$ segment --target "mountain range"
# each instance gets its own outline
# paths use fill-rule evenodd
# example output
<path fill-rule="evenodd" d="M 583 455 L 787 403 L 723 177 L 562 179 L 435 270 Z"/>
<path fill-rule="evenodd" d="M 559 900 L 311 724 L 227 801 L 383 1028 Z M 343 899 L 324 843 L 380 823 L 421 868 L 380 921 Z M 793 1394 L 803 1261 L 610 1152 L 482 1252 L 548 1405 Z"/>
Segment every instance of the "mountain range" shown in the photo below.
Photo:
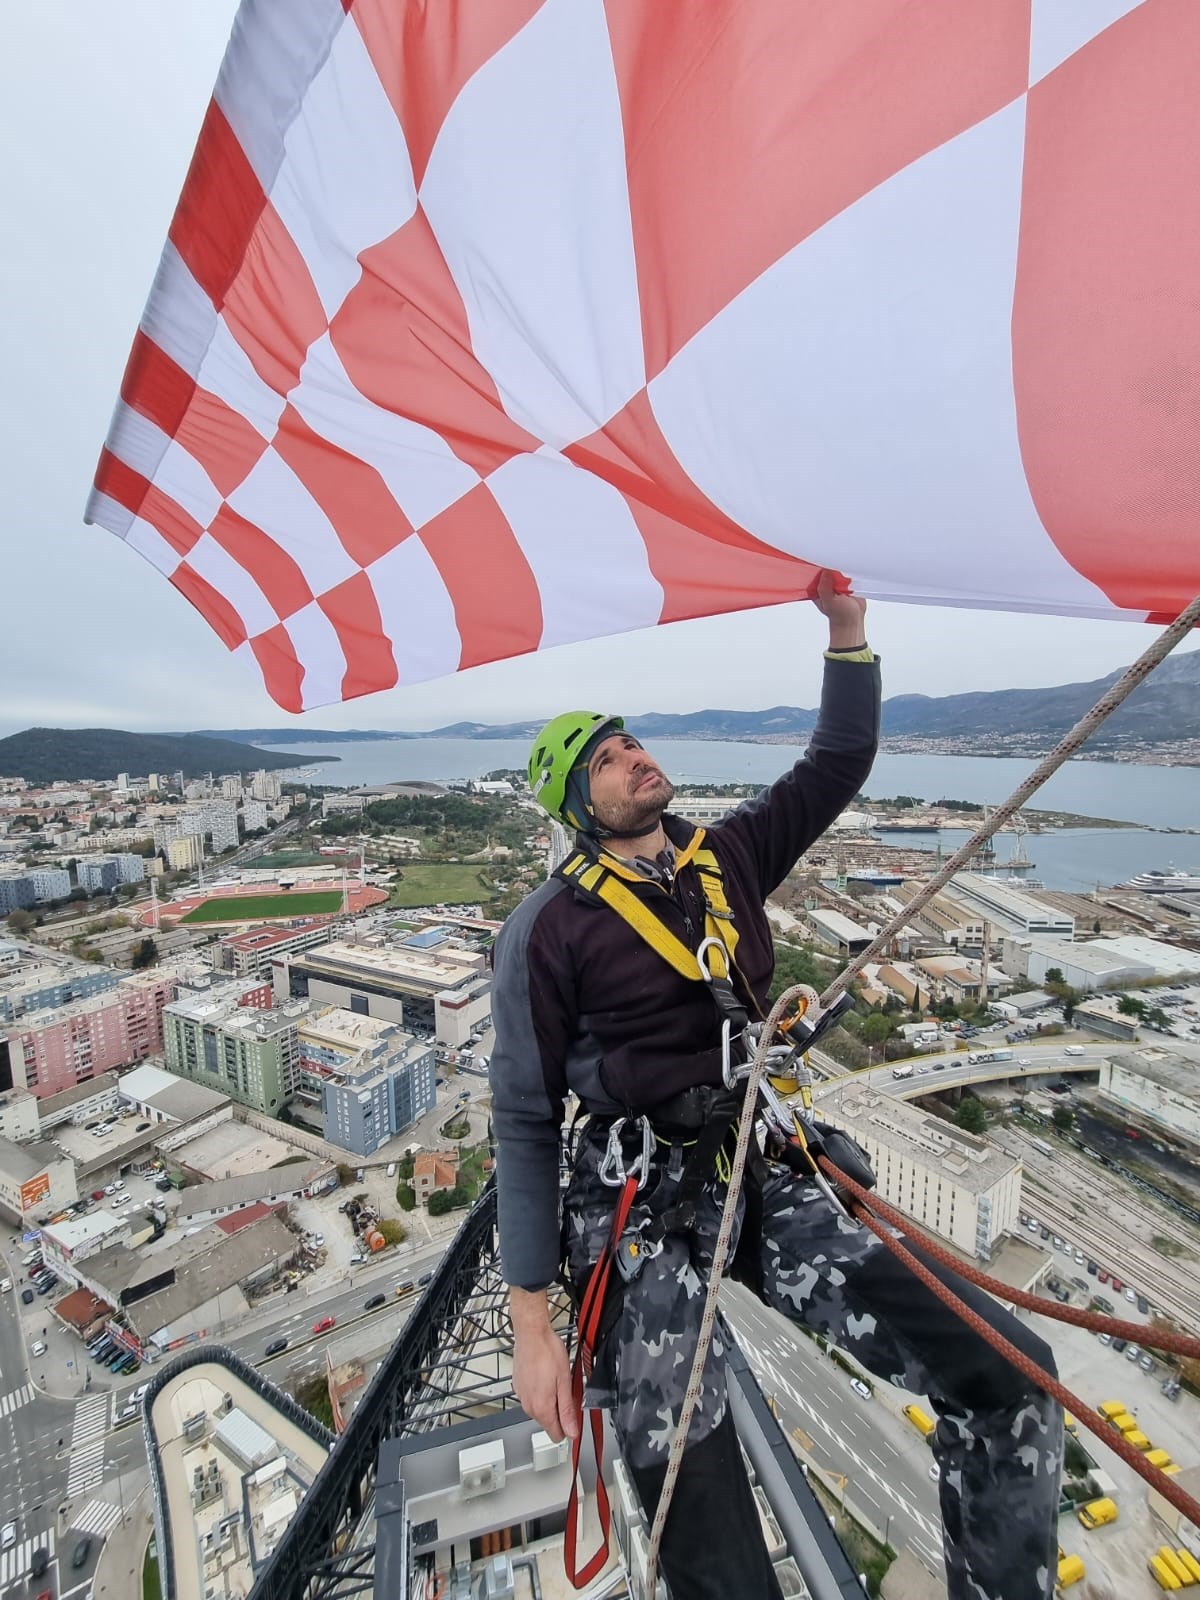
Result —
<path fill-rule="evenodd" d="M 440 737 L 487 739 L 531 738 L 541 727 L 540 719 L 497 725 L 462 721 L 425 732 L 372 729 L 336 730 L 292 726 L 148 734 L 109 729 L 30 729 L 0 740 L 0 776 L 20 776 L 40 782 L 183 770 L 187 775 L 297 766 L 307 758 L 260 748 L 272 744 L 313 744 Z M 942 696 L 900 695 L 883 702 L 883 736 L 896 741 L 952 742 L 959 752 L 995 753 L 997 740 L 1012 752 L 1033 753 L 1056 742 L 1122 674 L 1120 670 L 1100 679 L 1039 689 L 1016 689 Z M 1092 752 L 1170 745 L 1200 738 L 1200 649 L 1166 659 L 1088 743 Z M 629 728 L 640 737 L 792 742 L 813 731 L 817 710 L 782 705 L 755 711 L 707 709 L 690 713 L 649 713 L 627 719 Z"/>
<path fill-rule="evenodd" d="M 1020 738 L 1025 746 L 1055 743 L 1126 670 L 1120 669 L 1100 679 L 1036 689 L 1015 689 L 941 696 L 901 695 L 883 701 L 883 737 L 987 742 L 1000 738 Z M 1161 744 L 1200 738 L 1200 649 L 1166 659 L 1105 724 L 1090 743 L 1094 749 Z M 786 742 L 813 729 L 817 710 L 780 705 L 763 710 L 707 709 L 690 713 L 650 713 L 626 718 L 630 729 L 639 736 Z M 502 724 L 459 722 L 422 733 L 375 729 L 341 730 L 278 727 L 246 730 L 204 730 L 210 736 L 255 744 L 316 743 L 432 737 L 495 739 L 532 737 L 541 727 L 541 719 Z"/>

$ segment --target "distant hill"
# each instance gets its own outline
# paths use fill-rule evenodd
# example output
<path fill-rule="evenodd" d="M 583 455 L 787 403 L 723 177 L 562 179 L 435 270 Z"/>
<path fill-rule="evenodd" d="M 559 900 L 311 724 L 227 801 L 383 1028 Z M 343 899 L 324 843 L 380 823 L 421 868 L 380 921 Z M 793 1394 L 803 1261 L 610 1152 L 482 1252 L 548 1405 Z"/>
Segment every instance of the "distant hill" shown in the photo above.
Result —
<path fill-rule="evenodd" d="M 1120 670 L 1098 680 L 1038 689 L 1004 690 L 944 696 L 903 695 L 887 699 L 883 707 L 884 737 L 942 739 L 988 744 L 998 739 L 1021 738 L 1024 748 L 1055 743 L 1120 675 Z M 1109 720 L 1090 744 L 1098 749 L 1200 738 L 1200 649 L 1168 658 Z M 628 718 L 630 729 L 640 737 L 688 737 L 700 739 L 788 741 L 813 731 L 816 709 L 777 706 L 758 711 L 708 709 L 691 713 L 649 713 Z M 457 737 L 483 739 L 532 738 L 542 724 L 536 719 L 500 725 L 461 721 L 424 734 L 373 729 L 351 731 L 300 729 L 219 730 L 219 738 L 272 743 Z"/>
<path fill-rule="evenodd" d="M 885 735 L 992 739 L 1009 735 L 1039 736 L 1048 741 L 1062 736 L 1123 673 L 1123 668 L 1097 680 L 1032 690 L 1006 690 L 939 697 L 897 696 L 884 702 L 883 731 Z M 1092 742 L 1094 748 L 1141 743 L 1164 743 L 1200 737 L 1200 651 L 1195 650 L 1168 658 L 1105 723 Z"/>
<path fill-rule="evenodd" d="M 34 783 L 91 779 L 114 779 L 121 771 L 142 777 L 152 772 L 171 774 L 181 769 L 190 778 L 210 771 L 227 773 L 304 765 L 303 758 L 257 749 L 229 739 L 189 734 L 139 734 L 121 730 L 32 728 L 0 740 L 0 777 L 23 777 Z"/>

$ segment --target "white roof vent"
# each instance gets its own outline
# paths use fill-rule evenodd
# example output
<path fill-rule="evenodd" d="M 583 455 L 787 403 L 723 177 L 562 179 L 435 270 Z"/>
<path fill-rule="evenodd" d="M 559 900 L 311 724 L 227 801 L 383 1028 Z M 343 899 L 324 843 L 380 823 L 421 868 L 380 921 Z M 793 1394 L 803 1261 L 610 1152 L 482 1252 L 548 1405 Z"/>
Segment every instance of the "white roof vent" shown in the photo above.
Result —
<path fill-rule="evenodd" d="M 460 1491 L 464 1500 L 484 1496 L 504 1487 L 505 1479 L 505 1454 L 502 1440 L 491 1440 L 476 1446 L 463 1449 L 459 1453 L 459 1471 Z"/>
<path fill-rule="evenodd" d="M 533 1470 L 540 1472 L 550 1470 L 565 1463 L 569 1453 L 569 1440 L 565 1437 L 555 1443 L 545 1431 L 537 1431 L 531 1437 Z"/>

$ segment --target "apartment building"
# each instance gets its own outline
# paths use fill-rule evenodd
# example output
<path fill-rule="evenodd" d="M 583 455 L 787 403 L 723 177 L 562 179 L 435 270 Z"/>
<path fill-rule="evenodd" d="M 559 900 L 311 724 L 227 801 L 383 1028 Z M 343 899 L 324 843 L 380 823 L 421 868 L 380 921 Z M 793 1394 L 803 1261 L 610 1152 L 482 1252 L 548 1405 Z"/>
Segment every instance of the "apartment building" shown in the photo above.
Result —
<path fill-rule="evenodd" d="M 128 974 L 107 991 L 56 1009 L 29 1013 L 0 1032 L 0 1090 L 15 1086 L 26 1088 L 41 1100 L 110 1071 L 137 1063 L 163 1048 L 163 1009 L 176 995 L 175 977 L 150 971 Z"/>

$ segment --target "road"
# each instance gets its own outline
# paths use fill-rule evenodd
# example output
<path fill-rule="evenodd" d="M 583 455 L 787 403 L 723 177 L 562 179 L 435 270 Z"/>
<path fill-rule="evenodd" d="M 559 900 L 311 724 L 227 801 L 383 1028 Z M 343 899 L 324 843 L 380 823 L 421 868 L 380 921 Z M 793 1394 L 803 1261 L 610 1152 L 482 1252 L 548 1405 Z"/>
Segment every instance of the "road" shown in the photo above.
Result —
<path fill-rule="evenodd" d="M 941 1528 L 936 1483 L 928 1476 L 933 1457 L 923 1439 L 901 1415 L 902 1405 L 915 1398 L 871 1377 L 875 1398 L 865 1401 L 851 1391 L 847 1374 L 819 1351 L 819 1347 L 785 1318 L 766 1307 L 737 1284 L 722 1286 L 722 1307 L 766 1396 L 774 1402 L 783 1430 L 800 1446 L 800 1459 L 825 1473 L 825 1482 L 844 1495 L 844 1504 L 897 1550 L 908 1547 L 931 1572 L 942 1575 Z"/>
<path fill-rule="evenodd" d="M 1040 1076 L 1096 1071 L 1118 1046 L 1111 1042 L 1082 1042 L 1075 1036 L 1054 1036 L 1044 1041 L 1024 1041 L 1011 1047 L 982 1039 L 971 1041 L 971 1050 L 930 1052 L 912 1061 L 912 1077 L 895 1078 L 893 1063 L 851 1072 L 840 1069 L 842 1075 L 814 1085 L 814 1096 L 818 1101 L 850 1085 L 868 1084 L 878 1091 L 903 1100 L 950 1088 L 998 1081 L 1034 1079 Z M 1008 1061 L 968 1064 L 969 1053 L 1001 1048 L 1012 1050 L 1012 1058 Z M 1065 1056 L 1065 1045 L 1082 1048 L 1083 1055 Z M 1174 1043 L 1190 1052 L 1181 1040 Z"/>

